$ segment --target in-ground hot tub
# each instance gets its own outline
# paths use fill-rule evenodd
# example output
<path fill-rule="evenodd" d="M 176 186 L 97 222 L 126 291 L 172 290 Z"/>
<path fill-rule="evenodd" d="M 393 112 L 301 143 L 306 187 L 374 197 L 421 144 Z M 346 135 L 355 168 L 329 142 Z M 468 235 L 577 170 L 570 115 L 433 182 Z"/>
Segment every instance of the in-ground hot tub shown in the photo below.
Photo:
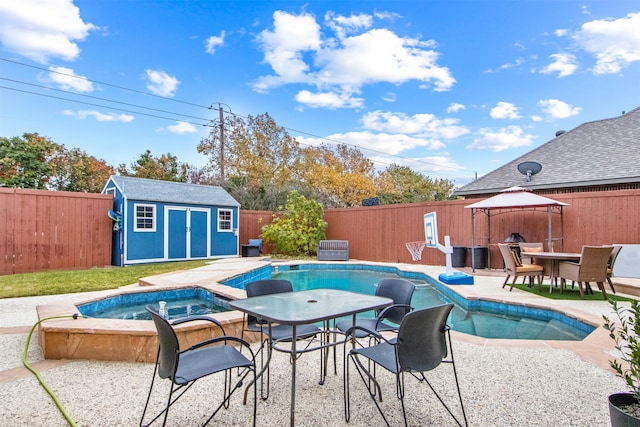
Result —
<path fill-rule="evenodd" d="M 46 320 L 39 325 L 39 339 L 46 359 L 79 359 L 142 362 L 154 362 L 157 354 L 157 333 L 152 321 L 116 318 L 82 317 L 72 319 L 72 314 L 83 312 L 78 307 L 84 306 L 98 311 L 118 300 L 131 300 L 152 303 L 160 298 L 170 299 L 169 294 L 183 293 L 194 287 L 160 288 L 153 286 L 134 286 L 107 292 L 92 299 L 77 299 L 64 303 L 37 306 L 38 319 L 61 316 L 66 317 Z M 177 326 L 176 330 L 181 346 L 188 346 L 220 334 L 219 328 L 209 322 L 201 321 Z M 243 315 L 236 311 L 226 311 L 212 314 L 223 326 L 227 335 L 241 336 Z M 197 288 L 221 300 L 246 298 L 246 291 L 217 284 L 199 285 Z M 249 340 L 257 339 L 257 336 L 248 336 Z"/>

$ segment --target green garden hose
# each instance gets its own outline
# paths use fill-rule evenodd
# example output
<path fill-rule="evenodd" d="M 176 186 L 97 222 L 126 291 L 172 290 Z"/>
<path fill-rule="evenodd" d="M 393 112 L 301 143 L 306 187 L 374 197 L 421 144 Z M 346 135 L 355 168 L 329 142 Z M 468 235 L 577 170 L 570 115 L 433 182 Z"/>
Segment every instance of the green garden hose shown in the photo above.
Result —
<path fill-rule="evenodd" d="M 75 427 L 78 425 L 76 423 L 71 417 L 55 394 L 44 381 L 39 372 L 27 362 L 27 354 L 32 335 L 37 326 L 44 321 L 52 319 L 65 318 L 70 318 L 77 319 L 79 315 L 77 313 L 72 315 L 54 316 L 42 319 L 35 323 L 28 336 L 22 359 L 23 365 L 36 376 L 42 386 L 52 398 L 60 411 L 67 421 L 70 426 Z"/>

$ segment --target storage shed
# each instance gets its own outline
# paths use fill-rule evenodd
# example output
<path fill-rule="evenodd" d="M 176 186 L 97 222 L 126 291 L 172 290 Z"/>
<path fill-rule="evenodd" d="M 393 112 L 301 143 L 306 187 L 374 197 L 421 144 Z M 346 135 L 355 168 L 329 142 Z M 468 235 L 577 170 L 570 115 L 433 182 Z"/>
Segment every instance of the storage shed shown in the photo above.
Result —
<path fill-rule="evenodd" d="M 120 266 L 143 263 L 229 257 L 238 256 L 239 241 L 238 236 L 239 212 L 240 204 L 221 187 L 215 186 L 190 184 L 114 175 L 110 177 L 103 190 L 102 194 L 112 194 L 114 198 L 113 207 L 108 213 L 114 222 L 112 264 Z"/>

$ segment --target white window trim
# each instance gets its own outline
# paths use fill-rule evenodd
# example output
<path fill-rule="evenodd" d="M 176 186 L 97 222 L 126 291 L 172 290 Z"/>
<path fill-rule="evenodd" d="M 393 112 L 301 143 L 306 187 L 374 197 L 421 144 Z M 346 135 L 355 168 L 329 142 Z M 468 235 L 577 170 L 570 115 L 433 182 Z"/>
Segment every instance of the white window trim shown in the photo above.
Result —
<path fill-rule="evenodd" d="M 155 232 L 157 224 L 157 206 L 154 204 L 148 204 L 134 203 L 134 216 L 133 220 L 134 222 L 133 227 L 134 225 L 133 232 Z M 153 209 L 152 224 L 152 228 L 138 228 L 138 224 L 137 219 L 138 219 L 137 212 L 137 207 L 150 207 Z"/>
<path fill-rule="evenodd" d="M 217 225 L 217 231 L 220 232 L 227 232 L 232 233 L 233 231 L 233 209 L 219 208 L 218 209 L 216 213 Z M 220 214 L 224 212 L 228 212 L 230 215 L 230 228 L 228 229 L 223 229 L 220 227 L 222 222 L 220 218 Z"/>

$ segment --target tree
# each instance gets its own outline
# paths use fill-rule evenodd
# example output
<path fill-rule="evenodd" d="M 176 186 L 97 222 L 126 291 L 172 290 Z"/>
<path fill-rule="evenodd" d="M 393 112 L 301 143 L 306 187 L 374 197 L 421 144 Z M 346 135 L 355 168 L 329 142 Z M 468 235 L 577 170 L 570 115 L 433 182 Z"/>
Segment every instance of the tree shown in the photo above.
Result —
<path fill-rule="evenodd" d="M 415 172 L 408 167 L 393 164 L 379 174 L 378 183 L 379 192 L 378 196 L 383 204 L 408 203 L 421 202 L 447 199 L 452 193 L 454 186 L 450 181 L 438 179 L 434 181 L 430 178 Z"/>
<path fill-rule="evenodd" d="M 20 137 L 14 137 L 10 138 L 0 137 L 0 184 L 9 187 L 39 189 L 46 189 L 50 176 L 53 172 L 53 166 L 49 161 L 54 154 L 58 146 L 48 138 L 43 137 L 36 133 L 25 133 Z"/>
<path fill-rule="evenodd" d="M 307 199 L 296 191 L 292 191 L 288 194 L 286 205 L 280 208 L 283 212 L 279 215 L 274 215 L 271 223 L 262 227 L 261 237 L 268 243 L 272 244 L 275 253 L 297 256 L 315 254 L 319 241 L 326 238 L 325 232 L 328 224 L 323 219 L 323 209 L 321 204 L 314 200 Z"/>
<path fill-rule="evenodd" d="M 311 194 L 316 194 L 315 198 L 323 203 L 324 207 L 342 207 L 359 206 L 364 198 L 373 197 L 376 193 L 376 189 L 373 171 L 373 162 L 366 158 L 358 149 L 350 149 L 344 144 L 339 145 L 333 150 L 328 145 L 323 145 L 303 149 L 296 172 L 297 181 Z"/>
<path fill-rule="evenodd" d="M 171 153 L 163 154 L 159 157 L 152 156 L 151 151 L 148 150 L 140 156 L 140 158 L 130 165 L 130 169 L 124 164 L 120 164 L 117 169 L 119 174 L 125 176 L 130 176 L 168 181 L 181 182 L 186 182 L 189 176 L 190 166 L 186 163 L 179 162 L 176 156 L 172 155 Z"/>
<path fill-rule="evenodd" d="M 266 114 L 255 116 L 249 115 L 246 121 L 238 116 L 232 116 L 225 119 L 224 145 L 220 143 L 220 135 L 217 129 L 213 129 L 207 138 L 203 139 L 198 146 L 198 152 L 209 156 L 208 169 L 211 174 L 218 177 L 222 182 L 222 170 L 223 166 L 225 180 L 233 178 L 241 178 L 248 189 L 257 189 L 261 187 L 267 187 L 267 183 L 279 188 L 285 186 L 289 183 L 294 163 L 299 154 L 299 146 L 296 140 L 290 136 L 284 128 L 278 125 L 272 117 Z"/>
<path fill-rule="evenodd" d="M 110 176 L 114 174 L 114 168 L 103 160 L 88 155 L 85 151 L 75 148 L 69 150 L 63 145 L 59 145 L 56 153 L 51 161 L 54 171 L 49 182 L 48 187 L 53 190 L 81 192 L 100 193 Z"/>

